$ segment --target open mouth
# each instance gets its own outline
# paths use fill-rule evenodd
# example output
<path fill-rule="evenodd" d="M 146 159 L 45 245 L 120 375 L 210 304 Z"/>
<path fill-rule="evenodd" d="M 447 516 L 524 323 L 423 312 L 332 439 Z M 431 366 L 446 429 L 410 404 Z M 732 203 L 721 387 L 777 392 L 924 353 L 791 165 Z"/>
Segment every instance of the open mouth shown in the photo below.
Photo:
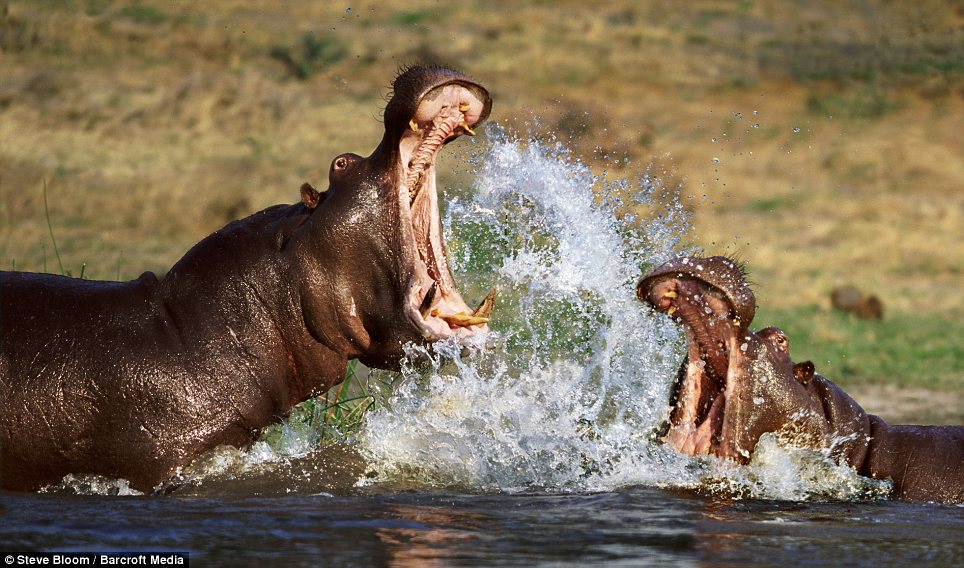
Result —
<path fill-rule="evenodd" d="M 686 342 L 687 356 L 673 395 L 669 429 L 663 441 L 681 452 L 692 455 L 711 454 L 729 458 L 733 445 L 726 440 L 723 426 L 728 392 L 732 387 L 727 379 L 735 373 L 730 372 L 745 347 L 746 327 L 752 319 L 752 310 L 745 305 L 753 303 L 753 295 L 745 284 L 742 269 L 730 260 L 715 257 L 708 259 L 685 258 L 673 261 L 643 279 L 637 289 L 639 298 L 683 324 Z"/>
<path fill-rule="evenodd" d="M 463 134 L 474 135 L 473 128 L 485 117 L 487 96 L 479 87 L 468 83 L 451 82 L 432 89 L 421 100 L 399 142 L 401 166 L 400 200 L 402 218 L 408 220 L 417 255 L 414 274 L 409 286 L 407 315 L 421 327 L 425 339 L 433 340 L 451 336 L 468 336 L 487 331 L 487 322 L 494 303 L 495 291 L 491 291 L 477 308 L 471 309 L 462 298 L 448 266 L 439 213 L 435 160 L 442 146 Z"/>

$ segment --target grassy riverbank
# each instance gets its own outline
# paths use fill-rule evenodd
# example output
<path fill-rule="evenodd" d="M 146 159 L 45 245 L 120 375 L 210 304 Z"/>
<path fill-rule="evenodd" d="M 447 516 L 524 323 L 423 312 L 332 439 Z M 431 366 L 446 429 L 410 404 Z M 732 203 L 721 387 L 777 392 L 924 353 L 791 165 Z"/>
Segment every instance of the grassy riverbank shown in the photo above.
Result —
<path fill-rule="evenodd" d="M 491 3 L 265 3 L 257 8 L 237 0 L 182 4 L 161 0 L 0 0 L 0 267 L 58 271 L 44 210 L 43 183 L 47 179 L 49 211 L 66 271 L 94 278 L 131 278 L 145 270 L 163 272 L 191 245 L 226 222 L 274 203 L 295 200 L 302 180 L 324 188 L 330 158 L 343 151 L 369 152 L 380 138 L 379 112 L 395 68 L 414 61 L 456 65 L 491 88 L 495 103 L 492 118 L 511 129 L 553 132 L 593 169 L 614 178 L 651 172 L 682 197 L 695 226 L 688 240 L 712 253 L 736 253 L 751 266 L 762 306 L 759 324 L 779 324 L 791 332 L 796 356 L 813 359 L 821 370 L 845 387 L 883 383 L 940 390 L 958 397 L 964 390 L 964 357 L 959 346 L 964 316 L 964 159 L 964 31 L 964 12 L 958 2 L 897 3 L 820 1 L 790 6 L 780 1 L 614 2 L 511 2 L 494 11 Z M 886 309 L 883 322 L 862 322 L 829 312 L 829 291 L 848 283 L 882 298 Z M 461 167 L 443 157 L 442 168 Z"/>

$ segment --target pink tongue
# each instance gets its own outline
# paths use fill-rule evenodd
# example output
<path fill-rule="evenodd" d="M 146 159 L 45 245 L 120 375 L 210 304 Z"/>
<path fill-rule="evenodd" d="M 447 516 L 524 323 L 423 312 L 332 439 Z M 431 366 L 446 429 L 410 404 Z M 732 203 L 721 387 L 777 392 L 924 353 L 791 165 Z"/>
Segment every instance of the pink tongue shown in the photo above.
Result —
<path fill-rule="evenodd" d="M 695 454 L 709 454 L 711 449 L 712 437 L 714 432 L 718 431 L 718 427 L 722 420 L 725 403 L 725 396 L 721 393 L 715 399 L 705 420 L 698 428 L 695 434 Z"/>

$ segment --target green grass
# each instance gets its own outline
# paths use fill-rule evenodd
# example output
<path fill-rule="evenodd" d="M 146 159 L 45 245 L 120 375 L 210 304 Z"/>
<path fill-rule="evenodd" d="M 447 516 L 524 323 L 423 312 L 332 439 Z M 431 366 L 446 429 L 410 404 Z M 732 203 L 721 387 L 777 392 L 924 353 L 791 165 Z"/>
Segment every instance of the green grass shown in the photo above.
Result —
<path fill-rule="evenodd" d="M 856 92 L 817 94 L 810 95 L 807 100 L 807 108 L 811 113 L 822 116 L 837 116 L 850 119 L 877 119 L 903 108 L 903 103 L 893 98 L 880 90 L 870 89 L 865 89 Z"/>
<path fill-rule="evenodd" d="M 793 204 L 791 202 L 788 198 L 780 196 L 756 199 L 748 204 L 748 210 L 757 213 L 772 213 L 776 210 L 785 208 Z"/>
<path fill-rule="evenodd" d="M 395 23 L 404 26 L 413 26 L 418 25 L 428 20 L 431 14 L 426 10 L 420 10 L 418 11 L 404 11 L 394 14 L 391 19 Z"/>
<path fill-rule="evenodd" d="M 65 274 L 64 266 L 56 240 L 52 222 L 51 220 L 48 203 L 48 198 L 47 183 L 45 178 L 44 183 L 43 195 L 44 203 L 44 210 L 48 228 L 51 240 L 61 273 L 62 275 Z"/>
<path fill-rule="evenodd" d="M 366 413 L 377 408 L 380 400 L 367 377 L 361 377 L 357 371 L 358 360 L 350 360 L 345 380 L 331 389 L 323 395 L 308 400 L 296 406 L 283 422 L 274 424 L 268 427 L 260 438 L 272 446 L 285 434 L 285 429 L 292 429 L 304 435 L 317 436 L 317 446 L 323 446 L 344 441 L 358 430 Z"/>
<path fill-rule="evenodd" d="M 305 80 L 321 70 L 335 64 L 345 57 L 348 51 L 347 46 L 334 36 L 327 34 L 316 35 L 313 30 L 303 34 L 300 46 L 294 47 L 288 47 L 276 46 L 270 50 L 269 55 L 285 64 L 289 72 L 298 79 Z"/>
<path fill-rule="evenodd" d="M 881 320 L 864 320 L 850 314 L 826 310 L 813 306 L 784 309 L 760 309 L 755 320 L 758 326 L 774 325 L 786 331 L 790 337 L 792 357 L 795 361 L 812 360 L 821 374 L 844 387 L 856 384 L 894 384 L 900 386 L 952 391 L 964 390 L 964 346 L 959 339 L 964 336 L 964 319 L 950 315 L 889 313 Z"/>
<path fill-rule="evenodd" d="M 154 6 L 148 5 L 143 5 L 139 3 L 132 4 L 134 5 L 125 6 L 118 11 L 118 16 L 124 18 L 140 23 L 146 24 L 157 25 L 163 23 L 171 17 Z"/>

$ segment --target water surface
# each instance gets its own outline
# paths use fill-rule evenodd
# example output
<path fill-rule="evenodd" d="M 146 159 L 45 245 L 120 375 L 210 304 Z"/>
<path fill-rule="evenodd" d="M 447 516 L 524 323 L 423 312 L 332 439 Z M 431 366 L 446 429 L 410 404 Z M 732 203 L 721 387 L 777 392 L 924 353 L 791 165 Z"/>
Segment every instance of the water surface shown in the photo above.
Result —
<path fill-rule="evenodd" d="M 616 492 L 580 494 L 506 494 L 472 495 L 423 491 L 334 497 L 321 495 L 219 498 L 73 496 L 8 494 L 0 495 L 0 550 L 122 551 L 189 551 L 193 566 L 242 565 L 315 566 L 384 565 L 401 566 L 676 565 L 899 566 L 913 563 L 952 566 L 964 559 L 964 507 L 884 501 L 870 502 L 794 502 L 757 500 L 733 501 L 653 488 L 630 488 Z"/>

